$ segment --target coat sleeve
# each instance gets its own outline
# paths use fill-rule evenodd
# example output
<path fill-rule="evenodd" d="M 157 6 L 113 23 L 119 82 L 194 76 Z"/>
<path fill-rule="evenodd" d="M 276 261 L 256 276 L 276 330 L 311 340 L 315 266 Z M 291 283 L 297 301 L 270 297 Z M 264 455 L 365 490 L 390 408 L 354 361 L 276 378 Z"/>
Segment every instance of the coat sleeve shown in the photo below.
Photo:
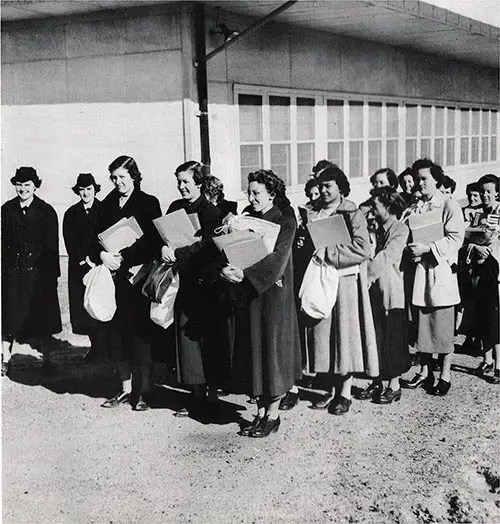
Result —
<path fill-rule="evenodd" d="M 133 245 L 121 251 L 125 267 L 131 267 L 148 262 L 156 257 L 160 248 L 161 240 L 157 231 L 153 223 L 154 219 L 160 217 L 162 213 L 158 199 L 148 195 L 148 198 L 143 201 L 140 213 L 140 218 L 136 217 L 143 232 L 143 236 L 136 241 Z"/>
<path fill-rule="evenodd" d="M 76 260 L 80 261 L 84 259 L 85 257 L 82 251 L 81 247 L 74 230 L 75 213 L 74 213 L 72 207 L 65 212 L 63 219 L 63 236 L 66 248 L 68 255 Z"/>
<path fill-rule="evenodd" d="M 373 282 L 380 278 L 380 276 L 384 274 L 389 266 L 394 265 L 399 266 L 407 241 L 409 234 L 408 226 L 400 223 L 400 227 L 395 228 L 391 235 L 389 237 L 386 244 L 380 252 L 376 254 L 374 258 L 368 262 L 368 278 L 370 282 Z"/>
<path fill-rule="evenodd" d="M 432 253 L 437 260 L 445 258 L 451 261 L 455 260 L 459 250 L 463 243 L 465 234 L 465 225 L 461 209 L 455 200 L 448 199 L 443 210 L 444 237 L 430 244 L 430 248 Z"/>
<path fill-rule="evenodd" d="M 326 263 L 333 266 L 337 269 L 341 269 L 353 266 L 361 263 L 369 258 L 370 254 L 370 243 L 366 220 L 363 214 L 360 210 L 355 210 L 349 214 L 351 222 L 352 236 L 352 242 L 349 244 L 326 246 L 325 251 L 325 255 L 324 259 Z"/>
<path fill-rule="evenodd" d="M 43 235 L 43 248 L 42 253 L 36 264 L 42 276 L 42 273 L 45 277 L 57 279 L 60 275 L 59 248 L 59 242 L 58 219 L 56 212 L 51 206 L 47 205 L 45 209 L 45 221 Z"/>
<path fill-rule="evenodd" d="M 296 221 L 294 217 L 287 217 L 283 216 L 280 222 L 281 227 L 279 232 L 274 251 L 258 262 L 244 270 L 244 276 L 258 294 L 262 294 L 273 285 L 282 278 L 290 258 L 297 227 Z"/>

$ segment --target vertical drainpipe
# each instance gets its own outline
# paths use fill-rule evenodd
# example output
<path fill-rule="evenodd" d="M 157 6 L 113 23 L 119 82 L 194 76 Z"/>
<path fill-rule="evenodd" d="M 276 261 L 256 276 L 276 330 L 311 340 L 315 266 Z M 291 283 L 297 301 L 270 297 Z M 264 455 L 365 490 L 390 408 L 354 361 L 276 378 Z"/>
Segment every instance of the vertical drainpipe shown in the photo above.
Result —
<path fill-rule="evenodd" d="M 207 172 L 210 172 L 211 159 L 210 154 L 210 143 L 208 113 L 208 94 L 207 71 L 207 65 L 205 59 L 206 53 L 205 30 L 205 8 L 204 4 L 200 2 L 196 2 L 194 6 L 195 55 L 195 61 L 199 64 L 196 68 L 196 78 L 198 98 L 200 131 L 201 155 L 201 161 L 207 168 Z"/>

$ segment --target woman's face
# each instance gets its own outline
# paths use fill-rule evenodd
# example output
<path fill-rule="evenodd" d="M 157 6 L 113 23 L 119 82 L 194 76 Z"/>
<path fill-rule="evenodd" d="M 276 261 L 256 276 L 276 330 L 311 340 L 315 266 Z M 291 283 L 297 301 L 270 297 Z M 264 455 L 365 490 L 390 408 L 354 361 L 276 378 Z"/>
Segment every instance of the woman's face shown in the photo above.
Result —
<path fill-rule="evenodd" d="M 384 187 L 386 186 L 390 186 L 387 176 L 386 172 L 382 173 L 377 174 L 375 177 L 372 184 L 374 188 Z"/>
<path fill-rule="evenodd" d="M 496 201 L 498 194 L 496 190 L 495 183 L 489 182 L 482 185 L 480 192 L 481 200 L 483 205 L 488 208 L 492 208 L 496 203 Z"/>
<path fill-rule="evenodd" d="M 478 191 L 470 191 L 468 194 L 469 205 L 475 207 L 481 205 L 482 202 L 480 192 Z"/>
<path fill-rule="evenodd" d="M 115 187 L 120 194 L 125 196 L 130 194 L 134 188 L 134 181 L 127 170 L 123 167 L 119 167 L 111 173 L 110 178 Z"/>
<path fill-rule="evenodd" d="M 252 207 L 253 211 L 263 213 L 270 209 L 273 205 L 274 200 L 274 196 L 269 193 L 265 185 L 255 181 L 253 181 L 248 185 L 247 194 L 248 200 Z"/>
<path fill-rule="evenodd" d="M 16 193 L 22 202 L 26 201 L 33 197 L 36 189 L 34 182 L 30 180 L 25 182 L 16 182 L 15 187 Z"/>
<path fill-rule="evenodd" d="M 320 197 L 320 190 L 318 186 L 313 186 L 309 189 L 307 197 L 308 196 L 310 202 L 314 202 L 316 200 Z"/>
<path fill-rule="evenodd" d="M 176 175 L 177 179 L 177 186 L 182 198 L 189 201 L 189 202 L 193 202 L 198 199 L 201 194 L 201 184 L 196 184 L 193 178 L 193 175 L 191 171 L 184 171 L 180 172 Z"/>
<path fill-rule="evenodd" d="M 87 187 L 81 187 L 78 189 L 78 193 L 82 202 L 85 204 L 89 204 L 93 202 L 95 197 L 95 189 L 94 185 L 91 185 Z"/>
<path fill-rule="evenodd" d="M 390 214 L 386 206 L 380 201 L 378 197 L 375 197 L 373 200 L 372 212 L 375 219 L 380 223 L 385 222 L 389 218 Z"/>
<path fill-rule="evenodd" d="M 430 171 L 430 168 L 425 168 L 419 170 L 416 176 L 417 185 L 420 192 L 422 196 L 432 196 L 436 191 L 437 183 Z"/>
<path fill-rule="evenodd" d="M 402 190 L 404 193 L 411 194 L 413 188 L 415 184 L 415 182 L 413 176 L 408 174 L 403 177 L 402 182 Z"/>
<path fill-rule="evenodd" d="M 332 180 L 321 182 L 320 187 L 320 191 L 322 203 L 326 205 L 338 202 L 341 198 L 341 194 L 338 186 L 336 181 Z"/>

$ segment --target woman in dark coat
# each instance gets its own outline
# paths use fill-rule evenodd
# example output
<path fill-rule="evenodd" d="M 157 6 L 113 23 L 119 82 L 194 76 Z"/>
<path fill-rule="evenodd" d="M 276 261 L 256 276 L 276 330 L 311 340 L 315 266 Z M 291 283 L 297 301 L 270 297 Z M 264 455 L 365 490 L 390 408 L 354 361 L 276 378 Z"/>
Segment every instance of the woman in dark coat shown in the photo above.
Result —
<path fill-rule="evenodd" d="M 247 385 L 247 394 L 257 399 L 258 412 L 252 423 L 241 431 L 240 435 L 262 438 L 278 430 L 280 424 L 279 411 L 280 400 L 301 376 L 301 355 L 294 297 L 294 284 L 291 251 L 297 227 L 295 216 L 284 215 L 274 203 L 275 197 L 282 181 L 275 173 L 269 170 L 260 170 L 248 175 L 248 196 L 251 206 L 250 215 L 280 225 L 280 231 L 273 252 L 245 270 L 229 265 L 223 268 L 221 276 L 225 281 L 235 286 L 241 302 L 234 307 L 234 318 L 231 324 L 234 328 L 232 353 L 233 369 L 240 372 L 240 382 Z"/>
<path fill-rule="evenodd" d="M 171 203 L 166 214 L 183 209 L 189 214 L 196 214 L 201 227 L 198 233 L 200 240 L 192 245 L 175 249 L 166 245 L 162 247 L 162 258 L 165 262 L 174 263 L 179 267 L 180 285 L 175 304 L 175 325 L 177 348 L 177 369 L 179 382 L 192 388 L 192 401 L 190 407 L 180 409 L 175 416 L 186 416 L 191 413 L 202 413 L 208 406 L 205 402 L 208 388 L 209 400 L 215 400 L 217 387 L 223 378 L 225 363 L 221 329 L 224 325 L 221 309 L 217 296 L 212 286 L 218 276 L 220 265 L 220 257 L 211 239 L 215 235 L 214 230 L 221 226 L 222 214 L 202 193 L 205 181 L 202 164 L 195 161 L 189 161 L 177 167 L 175 173 L 178 188 L 182 198 Z"/>
<path fill-rule="evenodd" d="M 123 218 L 135 217 L 144 234 L 133 245 L 124 249 L 118 254 L 108 253 L 97 245 L 94 249 L 93 258 L 97 263 L 101 261 L 110 271 L 115 271 L 114 278 L 117 310 L 113 318 L 107 325 L 107 335 L 110 346 L 110 358 L 118 361 L 123 389 L 112 398 L 103 403 L 102 407 L 111 408 L 130 402 L 132 391 L 132 372 L 134 364 L 140 366 L 141 372 L 139 395 L 134 410 L 139 411 L 149 410 L 150 383 L 153 365 L 152 350 L 158 333 L 157 326 L 150 320 L 150 300 L 142 294 L 140 286 L 133 286 L 128 280 L 130 268 L 152 261 L 159 251 L 161 244 L 161 240 L 152 221 L 162 215 L 158 198 L 141 191 L 140 186 L 142 176 L 134 159 L 128 156 L 120 156 L 109 165 L 110 178 L 116 188 L 101 202 L 96 230 L 99 234 Z"/>
<path fill-rule="evenodd" d="M 76 184 L 72 189 L 75 194 L 79 195 L 80 201 L 69 208 L 66 212 L 63 219 L 63 235 L 69 259 L 68 270 L 68 281 L 70 318 L 73 332 L 77 334 L 88 335 L 91 343 L 91 348 L 85 356 L 86 361 L 99 356 L 104 356 L 105 346 L 105 330 L 102 323 L 92 318 L 84 308 L 83 304 L 85 288 L 83 278 L 90 268 L 92 263 L 89 258 L 91 254 L 92 245 L 98 232 L 96 228 L 100 202 L 95 196 L 100 190 L 100 185 L 96 183 L 92 173 L 83 173 L 78 176 Z"/>
<path fill-rule="evenodd" d="M 53 208 L 34 194 L 42 183 L 33 167 L 20 167 L 10 182 L 15 186 L 17 197 L 5 203 L 1 208 L 2 268 L 2 344 L 3 353 L 2 375 L 8 374 L 12 349 L 14 341 L 21 336 L 32 336 L 39 337 L 45 366 L 50 362 L 49 336 L 60 331 L 62 327 L 57 290 L 57 282 L 60 275 L 57 213 Z"/>

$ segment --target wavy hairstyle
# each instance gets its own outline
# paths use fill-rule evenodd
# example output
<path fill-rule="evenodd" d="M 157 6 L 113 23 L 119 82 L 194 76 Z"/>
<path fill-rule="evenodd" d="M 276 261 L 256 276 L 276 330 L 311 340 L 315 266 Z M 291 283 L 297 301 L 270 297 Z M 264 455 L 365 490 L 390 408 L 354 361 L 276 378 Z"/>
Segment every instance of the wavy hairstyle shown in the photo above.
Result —
<path fill-rule="evenodd" d="M 347 197 L 350 193 L 350 184 L 346 176 L 342 170 L 335 164 L 332 164 L 319 173 L 317 179 L 320 184 L 324 182 L 331 181 L 335 181 L 337 185 L 342 196 Z"/>
<path fill-rule="evenodd" d="M 373 207 L 374 199 L 378 199 L 384 206 L 388 210 L 390 214 L 396 216 L 399 220 L 406 206 L 404 201 L 400 194 L 393 188 L 389 186 L 384 187 L 375 188 L 370 191 L 371 197 L 369 201 Z"/>
<path fill-rule="evenodd" d="M 249 184 L 252 182 L 256 182 L 264 185 L 269 194 L 272 196 L 280 198 L 285 197 L 286 190 L 286 186 L 283 180 L 275 173 L 271 170 L 260 169 L 260 170 L 253 172 L 249 173 L 247 179 Z"/>
<path fill-rule="evenodd" d="M 110 174 L 120 168 L 124 168 L 129 174 L 133 180 L 136 187 L 139 188 L 142 180 L 142 175 L 139 169 L 135 160 L 129 156 L 123 155 L 116 158 L 108 167 Z"/>
<path fill-rule="evenodd" d="M 427 158 L 417 160 L 413 163 L 411 168 L 416 176 L 419 170 L 424 169 L 429 169 L 432 176 L 436 182 L 438 188 L 443 182 L 444 176 L 444 171 L 440 165 Z"/>
<path fill-rule="evenodd" d="M 196 185 L 200 185 L 204 186 L 206 175 L 206 169 L 204 165 L 200 162 L 191 160 L 183 163 L 176 168 L 174 173 L 176 177 L 180 172 L 187 172 L 191 173 L 193 180 Z"/>
<path fill-rule="evenodd" d="M 389 185 L 393 188 L 397 188 L 398 186 L 398 178 L 394 171 L 392 169 L 388 168 L 381 168 L 376 171 L 370 178 L 370 182 L 373 186 L 376 176 L 380 174 L 384 174 L 385 172 Z"/>

